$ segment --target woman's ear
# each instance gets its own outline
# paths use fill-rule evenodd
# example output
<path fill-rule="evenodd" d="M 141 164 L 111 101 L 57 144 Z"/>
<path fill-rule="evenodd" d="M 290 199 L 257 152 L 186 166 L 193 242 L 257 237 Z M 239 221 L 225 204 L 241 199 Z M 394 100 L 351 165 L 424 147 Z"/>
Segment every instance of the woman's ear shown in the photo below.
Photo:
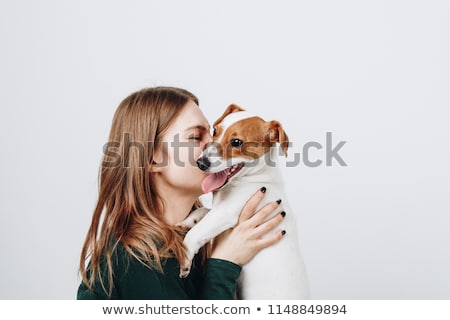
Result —
<path fill-rule="evenodd" d="M 148 168 L 149 172 L 154 173 L 163 171 L 162 170 L 162 166 L 158 163 L 154 162 L 156 161 L 151 161 L 153 162 L 149 164 Z"/>
<path fill-rule="evenodd" d="M 148 168 L 149 172 L 153 173 L 160 172 L 163 170 L 164 164 L 163 155 L 162 157 L 161 151 L 159 151 L 154 153 L 152 158 L 149 164 L 148 163 Z"/>

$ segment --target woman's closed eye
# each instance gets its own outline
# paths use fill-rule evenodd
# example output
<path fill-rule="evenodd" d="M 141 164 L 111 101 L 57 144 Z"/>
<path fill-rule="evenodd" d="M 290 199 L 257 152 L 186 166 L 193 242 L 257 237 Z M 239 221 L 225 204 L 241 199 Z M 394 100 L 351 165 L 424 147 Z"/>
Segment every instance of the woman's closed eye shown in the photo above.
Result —
<path fill-rule="evenodd" d="M 203 137 L 202 135 L 192 135 L 188 137 L 188 140 L 201 141 L 202 141 Z"/>

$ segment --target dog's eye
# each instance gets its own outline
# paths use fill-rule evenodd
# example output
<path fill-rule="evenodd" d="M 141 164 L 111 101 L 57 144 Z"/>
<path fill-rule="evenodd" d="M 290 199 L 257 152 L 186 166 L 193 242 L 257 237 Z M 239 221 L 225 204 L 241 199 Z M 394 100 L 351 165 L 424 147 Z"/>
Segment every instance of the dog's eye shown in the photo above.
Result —
<path fill-rule="evenodd" d="M 236 147 L 237 148 L 242 146 L 243 142 L 242 140 L 238 139 L 232 139 L 230 142 L 230 143 L 232 147 Z"/>
<path fill-rule="evenodd" d="M 217 134 L 216 128 L 213 128 L 213 136 L 216 136 Z"/>

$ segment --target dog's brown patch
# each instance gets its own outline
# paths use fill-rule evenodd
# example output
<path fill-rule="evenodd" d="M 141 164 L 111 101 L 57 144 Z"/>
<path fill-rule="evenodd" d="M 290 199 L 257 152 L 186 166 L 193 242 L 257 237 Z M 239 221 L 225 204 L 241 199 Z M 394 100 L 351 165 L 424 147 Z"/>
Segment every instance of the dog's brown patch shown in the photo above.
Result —
<path fill-rule="evenodd" d="M 222 123 L 225 118 L 230 114 L 235 112 L 244 111 L 244 109 L 234 104 L 230 104 L 222 115 L 214 122 L 213 127 L 215 131 L 213 141 L 220 144 L 221 147 L 219 151 L 221 156 L 226 159 L 240 157 L 254 160 L 261 157 L 268 152 L 273 145 L 278 142 L 286 157 L 289 143 L 288 137 L 281 124 L 275 120 L 267 122 L 260 118 L 255 116 L 238 121 L 227 128 L 223 136 L 219 141 L 224 129 Z M 239 139 L 244 143 L 239 147 L 235 147 L 230 143 L 235 139 Z"/>
<path fill-rule="evenodd" d="M 240 157 L 254 160 L 261 157 L 268 152 L 275 142 L 280 142 L 285 153 L 287 152 L 287 136 L 280 124 L 276 121 L 265 122 L 264 120 L 258 117 L 251 117 L 239 121 L 228 127 L 221 140 L 217 142 L 217 137 L 219 137 L 222 132 L 217 132 L 217 136 L 213 138 L 214 142 L 220 143 L 222 157 L 226 159 Z M 244 143 L 239 147 L 235 147 L 231 144 L 234 139 L 239 139 Z M 223 128 L 219 124 L 215 125 L 216 131 Z"/>

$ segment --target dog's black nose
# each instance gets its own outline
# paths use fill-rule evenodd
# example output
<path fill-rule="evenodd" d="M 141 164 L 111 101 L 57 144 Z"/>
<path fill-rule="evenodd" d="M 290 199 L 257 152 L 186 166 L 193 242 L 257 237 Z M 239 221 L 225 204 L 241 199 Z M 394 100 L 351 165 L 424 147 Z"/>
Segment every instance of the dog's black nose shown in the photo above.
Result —
<path fill-rule="evenodd" d="M 211 164 L 207 157 L 201 157 L 196 161 L 198 166 L 202 171 L 206 171 L 210 166 Z"/>

